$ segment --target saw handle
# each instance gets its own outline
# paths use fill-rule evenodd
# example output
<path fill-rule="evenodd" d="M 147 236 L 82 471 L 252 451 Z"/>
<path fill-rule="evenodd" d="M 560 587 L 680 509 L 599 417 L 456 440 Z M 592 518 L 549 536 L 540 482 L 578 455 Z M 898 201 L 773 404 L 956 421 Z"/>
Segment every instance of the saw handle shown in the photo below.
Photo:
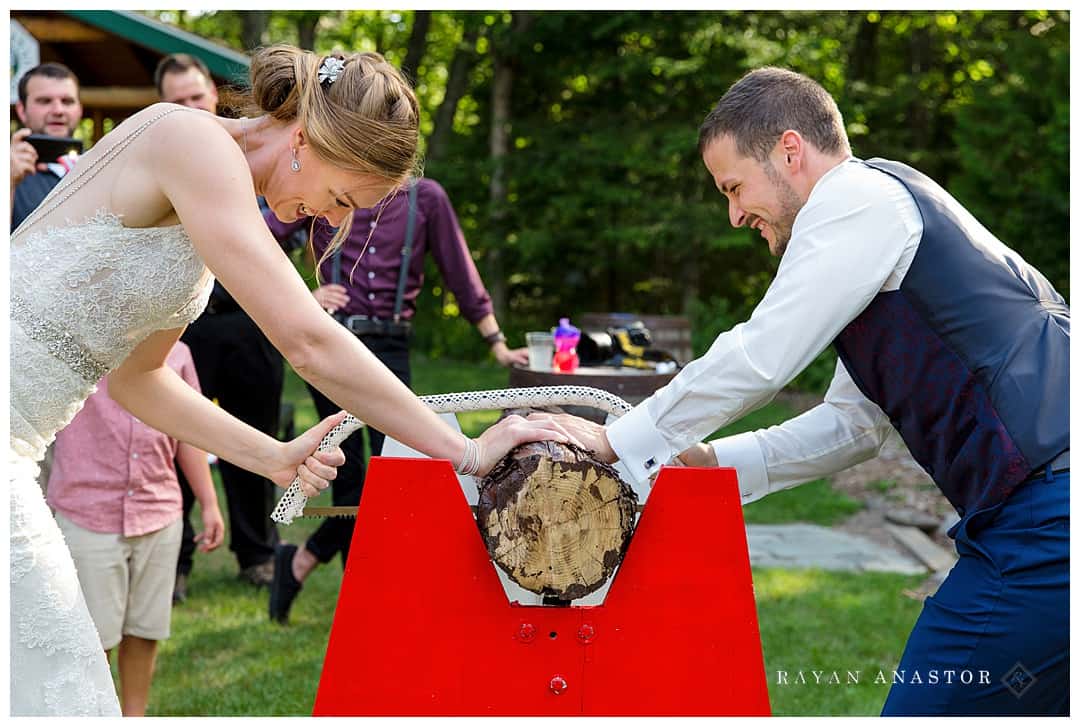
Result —
<path fill-rule="evenodd" d="M 294 518 L 301 514 L 308 499 L 302 492 L 299 475 L 297 475 L 277 504 L 271 515 L 271 519 L 282 524 L 290 524 Z M 350 435 L 364 424 L 352 414 L 348 415 L 326 435 L 317 447 L 316 451 L 324 452 L 339 446 Z"/>

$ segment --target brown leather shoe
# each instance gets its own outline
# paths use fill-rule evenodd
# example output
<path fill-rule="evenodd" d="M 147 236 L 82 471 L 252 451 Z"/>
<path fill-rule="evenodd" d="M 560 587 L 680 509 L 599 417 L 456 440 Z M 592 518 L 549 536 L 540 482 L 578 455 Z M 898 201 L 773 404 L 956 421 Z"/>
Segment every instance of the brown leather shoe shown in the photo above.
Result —
<path fill-rule="evenodd" d="M 241 580 L 246 581 L 257 587 L 269 586 L 272 583 L 274 574 L 274 559 L 273 558 L 263 563 L 246 567 L 240 570 L 238 577 Z"/>

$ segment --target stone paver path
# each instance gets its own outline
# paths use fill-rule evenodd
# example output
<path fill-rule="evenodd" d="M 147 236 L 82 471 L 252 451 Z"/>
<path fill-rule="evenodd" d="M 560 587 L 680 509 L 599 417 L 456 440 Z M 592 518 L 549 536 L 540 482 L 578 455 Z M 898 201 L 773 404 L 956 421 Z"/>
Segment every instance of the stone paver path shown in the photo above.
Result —
<path fill-rule="evenodd" d="M 924 574 L 928 570 L 914 558 L 886 548 L 861 537 L 818 525 L 796 523 L 777 525 L 747 525 L 747 534 L 751 565 L 761 567 L 804 568 L 818 568 L 826 570 L 865 571 L 880 571 L 904 574 Z"/>

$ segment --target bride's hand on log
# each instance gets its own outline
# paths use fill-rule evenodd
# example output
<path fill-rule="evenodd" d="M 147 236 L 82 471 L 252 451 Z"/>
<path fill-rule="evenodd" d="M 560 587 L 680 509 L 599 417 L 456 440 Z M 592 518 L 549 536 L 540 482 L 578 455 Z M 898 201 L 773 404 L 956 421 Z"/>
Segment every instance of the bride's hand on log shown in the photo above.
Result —
<path fill-rule="evenodd" d="M 270 466 L 267 475 L 278 487 L 287 488 L 299 474 L 303 494 L 310 498 L 315 496 L 328 487 L 337 474 L 337 468 L 345 462 L 345 455 L 339 446 L 324 452 L 317 451 L 318 446 L 327 434 L 345 418 L 345 412 L 340 412 L 323 420 L 296 438 L 288 442 L 280 443 L 276 456 Z"/>
<path fill-rule="evenodd" d="M 578 446 L 585 446 L 577 437 L 557 422 L 537 421 L 517 415 L 511 415 L 505 417 L 482 433 L 477 439 L 480 461 L 476 477 L 484 477 L 513 447 L 530 442 L 551 440 L 563 443 L 571 443 Z"/>
<path fill-rule="evenodd" d="M 601 424 L 569 414 L 555 414 L 538 412 L 529 415 L 528 420 L 553 426 L 558 426 L 576 439 L 584 449 L 592 451 L 600 461 L 609 464 L 614 463 L 618 458 L 611 446 L 606 436 L 606 428 Z"/>

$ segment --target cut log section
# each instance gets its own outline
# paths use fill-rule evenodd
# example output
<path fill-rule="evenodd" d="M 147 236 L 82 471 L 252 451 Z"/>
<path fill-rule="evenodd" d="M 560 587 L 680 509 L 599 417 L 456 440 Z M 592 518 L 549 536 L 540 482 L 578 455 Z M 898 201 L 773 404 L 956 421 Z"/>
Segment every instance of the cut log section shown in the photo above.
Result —
<path fill-rule="evenodd" d="M 516 583 L 532 593 L 567 601 L 582 597 L 601 587 L 621 561 L 628 548 L 638 501 L 635 491 L 621 479 L 614 468 L 595 459 L 592 453 L 577 447 L 548 441 L 525 444 L 513 449 L 481 482 L 476 518 L 491 559 Z"/>

